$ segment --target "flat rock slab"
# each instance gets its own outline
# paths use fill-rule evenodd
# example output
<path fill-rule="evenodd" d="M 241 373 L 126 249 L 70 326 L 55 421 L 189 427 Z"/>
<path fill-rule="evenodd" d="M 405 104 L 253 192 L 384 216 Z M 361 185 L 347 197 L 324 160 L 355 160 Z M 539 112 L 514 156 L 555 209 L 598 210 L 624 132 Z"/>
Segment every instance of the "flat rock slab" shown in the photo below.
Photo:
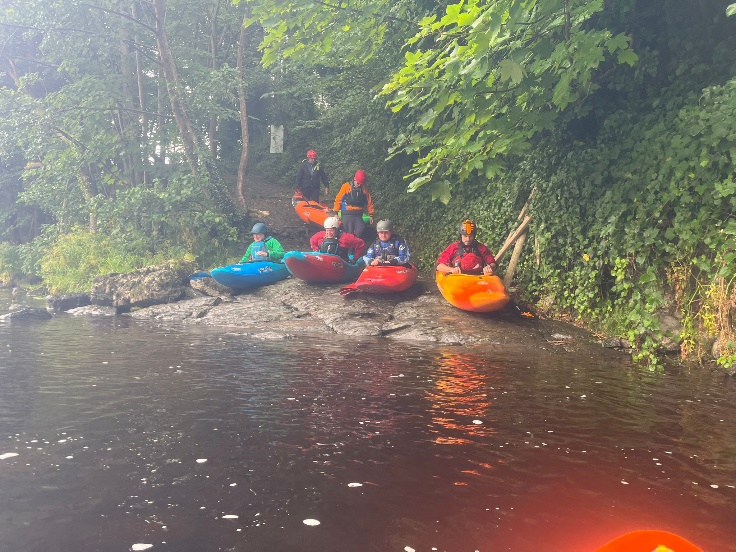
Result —
<path fill-rule="evenodd" d="M 511 306 L 495 313 L 479 314 L 462 311 L 448 304 L 433 286 L 421 280 L 410 290 L 399 294 L 375 295 L 359 293 L 341 297 L 339 284 L 309 284 L 297 279 L 290 278 L 274 284 L 236 295 L 216 297 L 206 296 L 136 310 L 129 315 L 136 319 L 210 326 L 270 340 L 309 335 L 336 334 L 343 336 L 368 337 L 381 336 L 390 339 L 451 345 L 461 345 L 474 343 L 506 346 L 539 347 L 558 352 L 570 352 L 593 345 L 601 347 L 589 333 L 561 322 L 524 318 Z M 571 337 L 561 341 L 552 337 L 561 334 Z"/>

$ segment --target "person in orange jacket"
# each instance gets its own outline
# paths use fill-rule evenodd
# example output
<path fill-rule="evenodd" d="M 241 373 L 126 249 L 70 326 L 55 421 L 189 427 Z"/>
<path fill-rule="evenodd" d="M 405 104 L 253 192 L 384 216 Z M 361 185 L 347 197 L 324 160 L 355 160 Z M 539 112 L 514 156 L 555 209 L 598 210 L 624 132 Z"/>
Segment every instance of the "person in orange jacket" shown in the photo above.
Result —
<path fill-rule="evenodd" d="M 358 170 L 351 181 L 344 183 L 340 189 L 335 199 L 334 206 L 334 212 L 341 212 L 343 230 L 360 238 L 365 228 L 363 217 L 364 210 L 370 217 L 369 223 L 373 224 L 374 207 L 370 193 L 365 185 L 366 179 L 366 174 L 364 170 Z"/>

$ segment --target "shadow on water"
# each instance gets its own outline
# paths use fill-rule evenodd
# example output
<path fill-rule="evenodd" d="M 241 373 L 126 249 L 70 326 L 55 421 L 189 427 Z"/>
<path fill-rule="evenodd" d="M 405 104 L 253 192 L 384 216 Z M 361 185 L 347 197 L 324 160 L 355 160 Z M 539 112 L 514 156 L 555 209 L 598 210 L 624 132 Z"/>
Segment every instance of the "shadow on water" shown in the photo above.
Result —
<path fill-rule="evenodd" d="M 706 372 L 644 372 L 620 360 L 538 350 L 517 352 L 491 347 L 435 347 L 376 339 L 350 340 L 327 336 L 267 341 L 200 328 L 184 330 L 142 325 L 126 318 L 85 319 L 60 316 L 48 320 L 0 325 L 0 551 L 130 550 L 134 545 L 153 544 L 150 550 L 319 551 L 589 551 L 618 535 L 637 528 L 655 528 L 677 532 L 708 550 L 736 550 L 731 512 L 736 504 L 736 437 L 733 426 L 736 393 L 730 381 Z"/>

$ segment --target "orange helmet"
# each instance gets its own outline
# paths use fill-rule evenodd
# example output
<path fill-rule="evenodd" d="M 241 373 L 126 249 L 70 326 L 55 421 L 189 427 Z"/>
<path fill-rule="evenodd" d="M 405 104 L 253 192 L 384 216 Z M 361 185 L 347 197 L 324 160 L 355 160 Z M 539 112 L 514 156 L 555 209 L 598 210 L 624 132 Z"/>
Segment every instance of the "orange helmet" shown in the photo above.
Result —
<path fill-rule="evenodd" d="M 477 230 L 476 224 L 470 219 L 466 219 L 461 222 L 460 227 L 460 235 L 469 235 L 475 237 Z"/>
<path fill-rule="evenodd" d="M 365 182 L 366 178 L 366 174 L 364 170 L 359 170 L 355 173 L 354 180 L 357 185 L 363 185 Z"/>
<path fill-rule="evenodd" d="M 310 159 L 315 159 L 317 158 L 317 154 L 315 150 L 309 150 L 307 153 L 307 158 Z"/>

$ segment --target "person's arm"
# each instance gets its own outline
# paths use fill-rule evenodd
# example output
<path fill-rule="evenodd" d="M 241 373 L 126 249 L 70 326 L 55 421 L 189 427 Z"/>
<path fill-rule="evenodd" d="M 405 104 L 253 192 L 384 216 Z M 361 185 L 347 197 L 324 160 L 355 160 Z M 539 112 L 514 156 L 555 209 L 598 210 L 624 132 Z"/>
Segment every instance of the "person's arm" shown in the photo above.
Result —
<path fill-rule="evenodd" d="M 437 264 L 436 271 L 443 273 L 454 273 L 458 274 L 461 272 L 459 267 L 455 267 L 451 266 L 452 257 L 455 253 L 457 249 L 457 244 L 453 243 L 448 246 L 442 253 L 438 259 Z"/>
<path fill-rule="evenodd" d="M 478 244 L 478 249 L 484 261 L 483 274 L 493 274 L 497 266 L 494 256 L 486 246 L 482 244 Z"/>
<path fill-rule="evenodd" d="M 325 234 L 323 230 L 313 235 L 310 239 L 310 246 L 313 251 L 318 251 L 322 240 Z"/>
<path fill-rule="evenodd" d="M 375 249 L 374 245 L 370 245 L 372 246 L 368 247 L 363 258 L 366 265 L 370 265 L 375 258 Z"/>
<path fill-rule="evenodd" d="M 365 243 L 363 240 L 351 234 L 347 233 L 343 233 L 341 237 L 344 241 L 343 247 L 350 248 L 354 249 L 354 257 L 357 258 L 364 256 L 366 248 Z"/>
<path fill-rule="evenodd" d="M 338 192 L 335 199 L 333 209 L 335 213 L 339 212 L 341 207 L 341 202 L 342 198 L 345 193 L 345 184 L 343 184 L 343 185 Z"/>
<path fill-rule="evenodd" d="M 324 192 L 326 195 L 329 194 L 329 183 L 328 176 L 325 171 L 323 167 L 321 167 L 320 170 L 320 178 L 323 184 L 324 188 Z"/>
<path fill-rule="evenodd" d="M 372 225 L 374 221 L 374 207 L 370 193 L 367 189 L 363 189 L 366 195 L 367 201 L 367 211 L 370 218 L 368 223 Z"/>
<path fill-rule="evenodd" d="M 275 262 L 279 262 L 283 259 L 285 252 L 282 245 L 274 238 L 270 238 L 266 243 L 266 248 L 268 252 L 268 260 Z"/>
<path fill-rule="evenodd" d="M 405 264 L 409 262 L 410 256 L 410 251 L 407 241 L 402 239 L 399 243 L 398 259 L 400 263 Z"/>
<path fill-rule="evenodd" d="M 303 163 L 299 165 L 297 173 L 295 186 L 297 190 L 301 190 L 301 188 L 303 180 L 304 170 L 305 168 Z"/>
<path fill-rule="evenodd" d="M 239 262 L 240 263 L 242 263 L 249 262 L 251 257 L 251 251 L 253 243 L 253 241 L 247 248 L 244 255 L 243 256 Z"/>

